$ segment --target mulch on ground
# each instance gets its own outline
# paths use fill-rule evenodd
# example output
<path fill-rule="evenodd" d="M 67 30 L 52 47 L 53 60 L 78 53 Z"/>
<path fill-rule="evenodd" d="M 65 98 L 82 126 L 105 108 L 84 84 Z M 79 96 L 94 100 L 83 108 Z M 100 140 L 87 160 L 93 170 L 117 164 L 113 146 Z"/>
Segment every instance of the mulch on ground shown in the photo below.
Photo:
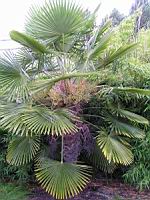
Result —
<path fill-rule="evenodd" d="M 70 199 L 71 200 L 150 200 L 150 191 L 147 190 L 147 191 L 140 192 L 133 187 L 115 180 L 111 181 L 101 180 L 93 180 L 88 186 L 80 195 Z M 51 197 L 41 189 L 39 188 L 34 188 L 29 198 L 29 200 L 55 200 L 55 199 Z"/>

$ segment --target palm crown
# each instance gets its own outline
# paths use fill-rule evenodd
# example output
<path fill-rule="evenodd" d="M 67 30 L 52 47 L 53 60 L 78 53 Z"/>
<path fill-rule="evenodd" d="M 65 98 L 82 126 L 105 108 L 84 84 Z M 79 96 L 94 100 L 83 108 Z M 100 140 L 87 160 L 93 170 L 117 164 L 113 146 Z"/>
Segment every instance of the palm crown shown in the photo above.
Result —
<path fill-rule="evenodd" d="M 79 80 L 86 79 L 92 75 L 98 75 L 103 81 L 107 76 L 107 66 L 136 47 L 136 44 L 127 45 L 116 49 L 111 46 L 111 38 L 114 30 L 110 30 L 110 24 L 109 22 L 102 27 L 95 27 L 95 16 L 97 9 L 92 15 L 70 1 L 62 0 L 55 1 L 48 1 L 42 6 L 35 6 L 30 9 L 25 27 L 26 33 L 22 33 L 15 31 L 10 31 L 10 37 L 14 40 L 20 43 L 23 47 L 15 54 L 8 52 L 0 59 L 0 82 L 1 86 L 0 125 L 14 135 L 14 137 L 8 148 L 7 162 L 19 166 L 30 162 L 34 159 L 36 177 L 46 191 L 58 199 L 64 199 L 78 194 L 86 185 L 89 181 L 91 176 L 91 167 L 75 163 L 64 162 L 63 148 L 65 135 L 70 134 L 77 134 L 78 129 L 75 123 L 82 120 L 72 111 L 66 106 L 53 106 L 51 102 L 51 98 L 47 98 L 49 94 L 52 95 L 51 90 L 56 83 L 63 81 L 65 88 L 65 95 L 69 94 L 67 87 L 70 80 L 77 84 Z M 107 112 L 107 121 L 109 118 L 110 133 L 105 129 L 97 131 L 97 138 L 98 152 L 98 157 L 107 160 L 112 164 L 130 164 L 133 160 L 133 156 L 128 143 L 124 136 L 129 138 L 134 137 L 142 138 L 144 135 L 143 131 L 128 123 L 128 121 L 133 121 L 137 123 L 149 124 L 146 119 L 134 113 L 121 109 L 109 104 L 111 110 L 111 114 Z M 42 142 L 42 137 L 49 136 L 61 137 L 61 158 L 57 160 L 50 159 L 49 154 Z M 149 95 L 150 92 L 138 89 L 128 88 L 111 88 L 111 92 L 115 93 L 126 92 L 145 95 Z M 94 95 L 100 95 L 101 90 L 95 89 Z M 123 121 L 118 120 L 119 117 L 128 119 Z M 117 118 L 112 118 L 114 114 Z"/>

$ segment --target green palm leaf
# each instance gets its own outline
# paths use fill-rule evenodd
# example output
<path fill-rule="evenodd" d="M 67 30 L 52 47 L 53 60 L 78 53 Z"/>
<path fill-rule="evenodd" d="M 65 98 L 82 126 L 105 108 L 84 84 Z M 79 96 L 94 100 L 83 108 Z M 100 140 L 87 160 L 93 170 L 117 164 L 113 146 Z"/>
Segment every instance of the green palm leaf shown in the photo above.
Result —
<path fill-rule="evenodd" d="M 15 165 L 17 166 L 26 164 L 30 162 L 35 156 L 40 148 L 40 139 L 37 137 L 18 137 L 14 139 L 13 139 L 8 146 L 7 160 L 9 164 Z"/>
<path fill-rule="evenodd" d="M 129 147 L 129 144 L 123 140 L 122 139 L 122 138 L 114 134 L 108 134 L 105 130 L 98 133 L 100 134 L 97 137 L 97 143 L 100 148 L 102 151 L 107 160 L 111 163 L 112 162 L 119 164 L 128 165 L 132 163 L 133 161 L 133 155 Z"/>
<path fill-rule="evenodd" d="M 29 98 L 29 93 L 27 85 L 29 80 L 29 76 L 26 73 L 21 67 L 15 58 L 13 54 L 8 53 L 4 55 L 6 56 L 0 58 L 0 80 L 1 90 L 5 96 L 6 94 L 9 101 L 10 100 L 22 99 L 24 100 Z"/>
<path fill-rule="evenodd" d="M 34 62 L 36 59 L 32 52 L 26 48 L 22 48 L 17 52 L 16 57 L 16 59 L 20 64 L 25 71 L 29 70 L 27 69 L 29 68 L 31 72 L 31 64 L 33 67 Z"/>
<path fill-rule="evenodd" d="M 113 91 L 116 92 L 121 92 L 134 94 L 140 96 L 150 96 L 150 90 L 148 89 L 133 88 L 130 88 L 127 87 L 123 88 L 113 88 Z"/>
<path fill-rule="evenodd" d="M 68 134 L 72 132 L 76 132 L 78 130 L 77 129 L 71 120 L 75 120 L 77 119 L 72 113 L 65 109 L 55 110 L 53 111 L 45 107 L 28 105 L 24 104 L 24 105 L 20 104 L 18 105 L 14 103 L 10 104 L 6 104 L 0 105 L 0 126 L 17 135 L 38 135 L 42 134 L 46 135 L 59 135 Z"/>
<path fill-rule="evenodd" d="M 100 57 L 100 56 L 107 48 L 113 34 L 112 32 L 107 32 L 109 33 L 104 34 L 100 39 L 99 41 L 94 48 L 95 49 L 91 49 L 88 54 L 89 59 L 90 58 L 93 58 Z"/>
<path fill-rule="evenodd" d="M 118 108 L 114 108 L 114 112 L 115 111 L 117 115 L 119 115 L 124 118 L 126 118 L 132 121 L 143 124 L 149 125 L 149 121 L 145 118 L 139 115 L 129 111 L 122 109 Z"/>
<path fill-rule="evenodd" d="M 43 44 L 40 43 L 32 37 L 20 32 L 16 31 L 15 32 L 14 30 L 10 32 L 10 35 L 11 39 L 19 43 L 24 46 L 32 49 L 33 51 L 41 53 L 46 53 L 48 52 L 46 48 Z"/>
<path fill-rule="evenodd" d="M 72 1 L 60 0 L 56 0 L 54 1 L 50 1 L 46 2 L 40 9 L 38 6 L 30 9 L 27 25 L 26 23 L 26 29 L 29 34 L 34 36 L 37 38 L 45 40 L 49 42 L 50 42 L 58 38 L 63 35 L 73 34 L 74 33 L 78 31 L 83 26 L 85 19 L 85 13 L 80 7 L 80 6 L 75 5 Z"/>
<path fill-rule="evenodd" d="M 91 165 L 105 172 L 106 173 L 112 174 L 116 168 L 117 167 L 115 163 L 113 162 L 109 162 L 104 155 L 102 151 L 97 144 L 97 142 L 94 146 L 93 150 L 90 156 L 89 157 L 90 162 L 93 164 Z"/>
<path fill-rule="evenodd" d="M 108 20 L 104 25 L 100 27 L 97 37 L 97 40 L 98 42 L 101 37 L 102 39 L 103 34 L 110 29 L 112 24 L 111 20 Z"/>
<path fill-rule="evenodd" d="M 47 79 L 38 79 L 38 78 L 35 80 L 31 81 L 30 85 L 29 83 L 29 87 L 31 90 L 31 94 L 34 95 L 34 94 L 39 92 L 42 91 L 46 90 L 50 90 L 55 83 L 60 82 L 58 81 L 74 78 L 78 78 L 91 76 L 94 75 L 101 76 L 103 75 L 99 72 L 101 71 L 94 71 L 90 72 L 85 72 L 81 73 L 83 72 L 70 73 L 54 77 L 55 78 Z"/>
<path fill-rule="evenodd" d="M 125 46 L 122 46 L 118 49 L 111 52 L 109 53 L 107 57 L 102 64 L 102 66 L 105 66 L 109 64 L 122 57 L 123 56 L 124 56 L 132 51 L 136 48 L 137 44 L 135 42 L 134 44 L 130 44 Z"/>
<path fill-rule="evenodd" d="M 127 123 L 124 122 L 117 119 L 113 117 L 110 117 L 109 115 L 108 120 L 110 121 L 112 128 L 112 130 L 116 132 L 116 134 L 121 135 L 128 136 L 126 137 L 139 138 L 144 138 L 145 134 L 145 132 L 139 128 L 134 126 L 134 125 Z"/>
<path fill-rule="evenodd" d="M 74 196 L 80 193 L 85 187 L 89 181 L 91 176 L 91 168 L 87 166 L 74 164 L 68 163 L 63 163 L 45 158 L 43 158 L 42 161 L 38 162 L 37 166 L 36 167 L 36 177 L 39 182 L 46 191 L 50 194 L 57 199 L 66 199 L 72 196 Z"/>

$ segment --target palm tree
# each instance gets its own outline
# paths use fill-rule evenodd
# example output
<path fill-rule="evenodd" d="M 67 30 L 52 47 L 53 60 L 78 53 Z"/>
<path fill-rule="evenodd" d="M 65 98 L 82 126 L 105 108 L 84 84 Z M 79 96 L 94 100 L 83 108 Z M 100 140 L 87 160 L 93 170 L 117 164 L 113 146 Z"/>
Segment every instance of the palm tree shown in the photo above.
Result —
<path fill-rule="evenodd" d="M 47 1 L 43 6 L 35 6 L 30 9 L 25 27 L 26 33 L 22 33 L 15 31 L 10 31 L 10 37 L 22 45 L 21 50 L 16 53 L 6 52 L 0 59 L 0 83 L 1 87 L 0 91 L 1 95 L 0 114 L 0 126 L 14 135 L 13 139 L 8 147 L 7 161 L 13 165 L 19 166 L 24 165 L 34 160 L 36 178 L 45 190 L 57 199 L 64 199 L 78 194 L 86 185 L 90 179 L 92 170 L 90 166 L 82 165 L 79 162 L 73 163 L 64 162 L 64 136 L 73 133 L 74 135 L 79 131 L 75 123 L 82 120 L 65 105 L 52 105 L 50 98 L 47 98 L 52 88 L 59 82 L 63 81 L 66 97 L 68 93 L 68 81 L 66 80 L 77 82 L 83 78 L 87 80 L 92 74 L 101 77 L 103 81 L 107 76 L 107 72 L 111 63 L 128 53 L 135 48 L 136 44 L 129 44 L 118 49 L 110 48 L 113 31 L 109 29 L 110 23 L 106 23 L 103 27 L 95 27 L 95 15 L 98 8 L 91 14 L 81 8 L 70 1 L 63 0 Z M 122 122 L 119 122 L 110 115 L 108 116 L 113 125 L 110 133 L 105 130 L 99 130 L 97 138 L 97 143 L 104 157 L 110 162 L 127 165 L 133 161 L 133 156 L 128 142 L 121 136 L 142 138 L 144 134 L 142 130 L 137 129 Z M 61 144 L 60 157 L 56 160 L 50 158 L 48 149 L 42 141 L 47 137 L 56 137 L 60 141 L 61 136 Z M 144 118 L 128 111 L 115 108 L 111 106 L 113 112 L 118 116 L 125 117 L 136 122 L 141 123 L 148 124 L 148 121 Z M 131 88 L 110 88 L 114 92 L 130 92 L 138 94 L 149 95 L 150 91 Z M 99 94 L 99 90 L 95 93 Z"/>

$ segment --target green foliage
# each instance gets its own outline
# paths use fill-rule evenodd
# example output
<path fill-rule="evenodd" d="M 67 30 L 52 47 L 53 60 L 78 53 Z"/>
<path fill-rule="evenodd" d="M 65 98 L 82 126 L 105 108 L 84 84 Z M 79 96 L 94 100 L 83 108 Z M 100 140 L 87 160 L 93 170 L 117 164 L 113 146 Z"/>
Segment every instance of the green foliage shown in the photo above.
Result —
<path fill-rule="evenodd" d="M 149 60 L 150 44 L 150 40 L 149 35 L 150 35 L 150 31 L 148 28 L 148 30 L 141 29 L 138 34 L 137 37 L 137 39 L 139 43 L 139 47 L 137 53 L 137 57 L 140 61 L 143 64 L 147 64 L 147 66 L 148 68 Z"/>
<path fill-rule="evenodd" d="M 0 183 L 0 199 L 5 200 L 18 200 L 22 199 L 23 200 L 27 200 L 27 197 L 28 193 L 27 189 L 21 186 L 16 186 L 12 184 L 6 183 Z"/>
<path fill-rule="evenodd" d="M 119 115 L 124 118 L 126 118 L 134 122 L 140 123 L 143 124 L 149 125 L 149 121 L 145 118 L 132 112 L 125 110 L 124 110 L 120 108 L 116 109 L 113 110 L 115 111 L 117 115 Z M 139 136 L 140 138 L 140 135 Z"/>
<path fill-rule="evenodd" d="M 133 161 L 133 155 L 130 149 L 126 147 L 125 143 L 126 142 L 121 140 L 123 139 L 119 136 L 116 136 L 114 132 L 114 134 L 112 133 L 108 134 L 105 130 L 100 132 L 97 138 L 97 142 L 100 148 L 104 154 L 105 157 L 111 162 L 111 161 L 118 164 L 120 163 L 124 165 L 128 165 L 132 163 Z"/>
<path fill-rule="evenodd" d="M 127 58 L 126 61 L 127 63 L 128 61 L 128 65 L 124 63 L 122 64 L 121 71 L 117 70 L 116 71 L 116 75 L 120 78 L 121 76 L 122 81 L 120 81 L 121 85 L 133 87 L 139 87 L 142 89 L 127 88 L 122 90 L 129 92 L 128 93 L 129 96 L 127 98 L 126 105 L 131 108 L 135 113 L 136 110 L 139 114 L 143 113 L 144 108 L 145 110 L 144 116 L 149 120 L 149 97 L 143 98 L 142 94 L 146 95 L 145 91 L 144 89 L 144 93 L 142 91 L 144 87 L 145 88 L 150 88 L 150 84 L 149 80 L 150 74 L 150 70 L 149 49 L 149 30 L 143 30 L 145 29 L 141 30 L 140 30 L 136 36 L 136 40 L 138 41 L 138 46 L 137 50 L 132 56 Z M 147 132 L 146 137 L 141 141 L 137 141 L 136 139 L 134 143 L 132 143 L 134 159 L 134 162 L 128 170 L 123 177 L 124 177 L 125 181 L 135 186 L 140 190 L 144 189 L 148 189 L 150 185 L 149 178 L 150 174 L 149 163 L 149 157 L 148 159 L 149 151 L 149 143 L 150 139 L 149 136 L 149 132 Z M 132 94 L 134 93 L 134 89 L 138 99 L 139 100 L 134 100 Z M 118 88 L 117 90 L 121 92 L 122 89 Z M 116 80 L 116 77 L 112 80 Z M 119 67 L 120 62 L 117 66 Z M 132 31 L 134 27 L 133 25 L 132 29 Z M 110 83 L 112 83 L 111 80 L 111 78 Z M 138 95 L 138 91 L 140 92 Z"/>
<path fill-rule="evenodd" d="M 119 47 L 124 44 L 128 41 L 136 41 L 137 43 L 137 47 L 135 51 L 132 52 L 134 53 L 130 53 L 125 57 L 123 57 L 116 62 L 112 64 L 111 69 L 114 72 L 108 75 L 107 78 L 107 84 L 111 85 L 112 86 L 137 87 L 142 88 L 149 88 L 150 65 L 149 64 L 149 54 L 150 50 L 149 45 L 150 44 L 149 37 L 149 30 L 147 30 L 141 29 L 138 33 L 135 33 L 135 29 L 136 19 L 141 13 L 141 11 L 136 11 L 135 13 L 127 17 L 121 22 L 119 26 L 116 27 L 114 37 L 112 37 L 111 42 L 109 48 L 112 49 Z M 112 46 L 111 43 L 116 44 Z"/>
<path fill-rule="evenodd" d="M 114 26 L 118 26 L 125 17 L 124 14 L 120 13 L 115 7 L 111 12 L 109 16 L 107 14 L 102 20 L 102 24 L 101 22 L 102 27 L 108 20 L 111 20 L 113 28 Z"/>
<path fill-rule="evenodd" d="M 63 35 L 71 34 L 80 31 L 83 26 L 84 22 L 86 24 L 85 12 L 84 12 L 80 6 L 78 6 L 72 2 L 68 2 L 65 0 L 62 1 L 58 0 L 59 1 L 54 1 L 50 2 L 50 1 L 41 7 L 35 7 L 31 8 L 29 13 L 28 16 L 28 21 L 26 25 L 26 29 L 28 34 L 32 35 L 47 42 L 51 42 L 58 39 L 59 38 Z"/>
<path fill-rule="evenodd" d="M 68 85 L 67 79 L 75 84 L 77 78 L 81 80 L 84 76 L 88 82 L 89 76 L 94 75 L 98 76 L 103 79 L 104 84 L 94 88 L 90 95 L 96 97 L 100 106 L 98 116 L 101 120 L 99 124 L 93 125 L 99 128 L 94 130 L 93 137 L 96 137 L 97 145 L 99 149 L 98 153 L 105 163 L 101 168 L 105 171 L 114 171 L 109 170 L 112 164 L 114 170 L 117 164 L 129 165 L 133 160 L 133 155 L 131 151 L 130 138 L 136 138 L 140 139 L 144 137 L 144 132 L 142 129 L 142 124 L 147 125 L 148 121 L 144 118 L 133 112 L 128 110 L 125 103 L 130 95 L 137 97 L 149 95 L 149 90 L 139 89 L 132 87 L 124 88 L 116 82 L 116 87 L 107 84 L 106 76 L 109 79 L 107 72 L 111 75 L 117 62 L 126 63 L 127 55 L 133 56 L 131 51 L 135 50 L 137 46 L 134 42 L 131 26 L 135 19 L 135 15 L 123 23 L 113 31 L 110 28 L 110 22 L 102 27 L 94 28 L 94 21 L 96 12 L 90 15 L 81 8 L 70 1 L 64 0 L 57 0 L 55 1 L 47 1 L 41 6 L 35 6 L 30 9 L 26 25 L 26 29 L 27 35 L 13 30 L 10 34 L 12 39 L 19 42 L 23 46 L 20 52 L 15 54 L 7 54 L 0 59 L 0 81 L 1 87 L 0 110 L 0 126 L 4 129 L 10 132 L 13 136 L 8 146 L 7 161 L 16 166 L 34 162 L 36 178 L 45 190 L 57 199 L 65 199 L 75 195 L 82 191 L 89 181 L 91 176 L 91 167 L 74 163 L 70 163 L 64 162 L 64 138 L 66 134 L 78 134 L 78 128 L 75 124 L 82 120 L 74 112 L 69 110 L 73 103 L 65 103 L 65 99 L 68 95 L 71 89 Z M 58 150 L 59 152 L 58 160 L 52 160 L 49 153 L 42 158 L 39 150 L 46 151 L 47 140 L 55 136 L 60 142 Z M 53 86 L 55 91 L 60 90 L 62 82 L 64 84 L 63 99 L 55 105 L 52 102 L 50 92 Z M 121 30 L 125 31 L 123 36 Z M 129 32 L 127 28 L 129 22 Z M 92 126 L 92 121 L 88 121 Z M 57 86 L 59 81 L 60 87 Z M 80 103 L 83 103 L 82 98 Z"/>
<path fill-rule="evenodd" d="M 67 134 L 71 132 L 72 131 L 74 132 L 76 129 L 75 125 L 70 121 L 70 117 L 72 120 L 74 116 L 72 113 L 65 109 L 59 110 L 60 109 L 52 110 L 47 109 L 49 108 L 44 108 L 41 106 L 36 106 L 29 104 L 22 104 L 12 103 L 8 105 L 9 104 L 2 103 L 4 104 L 0 106 L 0 109 L 1 117 L 3 117 L 0 122 L 1 127 L 2 127 L 17 135 L 26 136 L 40 135 L 41 133 L 45 135 L 56 134 L 56 135 Z"/>
<path fill-rule="evenodd" d="M 14 55 L 10 53 L 6 53 L 5 56 L 5 58 L 1 57 L 0 60 L 0 82 L 2 94 L 7 96 L 7 97 L 9 101 L 12 100 L 12 101 L 16 99 L 16 98 L 20 99 L 20 98 L 24 100 L 28 98 L 29 96 L 27 85 L 28 80 L 29 78 L 21 68 L 21 67 L 17 61 L 14 57 Z"/>
<path fill-rule="evenodd" d="M 27 137 L 23 136 L 25 137 L 18 137 L 12 140 L 8 146 L 7 161 L 9 164 L 16 165 L 16 166 L 28 164 L 35 156 L 40 148 L 40 141 L 38 137 Z"/>
<path fill-rule="evenodd" d="M 125 87 L 127 88 L 114 88 L 113 90 L 117 92 L 127 92 L 128 93 L 137 95 L 142 96 L 149 96 L 150 94 L 150 90 L 148 90 L 137 88 L 129 88 Z"/>
<path fill-rule="evenodd" d="M 32 175 L 33 173 L 31 167 L 32 169 L 32 164 L 23 166 L 21 168 L 15 167 L 17 166 L 10 165 L 6 162 L 7 148 L 9 143 L 12 139 L 12 135 L 8 133 L 1 130 L 0 133 L 1 137 L 0 142 L 0 153 L 0 179 L 2 180 L 19 181 L 21 183 L 30 182 L 28 181 L 32 180 Z"/>
<path fill-rule="evenodd" d="M 95 141 L 95 144 L 93 148 L 93 150 L 91 154 L 87 159 L 89 159 L 89 161 L 92 165 L 94 169 L 95 168 L 102 171 L 107 174 L 108 172 L 108 174 L 112 174 L 117 167 L 117 165 L 113 162 L 112 161 L 110 162 L 108 161 L 99 147 Z"/>
<path fill-rule="evenodd" d="M 17 31 L 11 31 L 10 34 L 11 39 L 27 47 L 32 49 L 34 51 L 41 53 L 47 53 L 46 47 L 30 36 L 30 37 L 24 34 Z"/>
<path fill-rule="evenodd" d="M 45 190 L 57 199 L 65 199 L 78 194 L 80 193 L 89 181 L 91 176 L 90 174 L 92 168 L 87 166 L 82 165 L 78 165 L 70 163 L 61 163 L 57 161 L 47 159 L 46 157 L 42 157 L 38 163 L 37 165 L 36 174 L 37 179 Z"/>
<path fill-rule="evenodd" d="M 108 53 L 109 54 L 108 59 L 106 57 L 106 61 L 105 59 L 103 65 L 105 66 L 112 63 L 119 58 L 120 58 L 126 54 L 127 54 L 134 50 L 136 46 L 136 44 L 132 44 L 128 45 L 122 46 L 116 50 L 112 49 L 114 50 L 111 49 Z"/>
<path fill-rule="evenodd" d="M 137 16 L 139 15 L 139 12 L 138 12 L 134 13 L 134 14 L 127 17 L 118 25 L 120 26 L 117 26 L 115 30 L 115 34 L 113 38 L 112 39 L 113 44 L 115 44 L 115 47 L 122 46 L 120 45 L 125 45 L 126 43 L 130 41 L 134 41 L 134 29 L 136 21 Z"/>
<path fill-rule="evenodd" d="M 144 138 L 144 131 L 139 127 L 137 127 L 137 123 L 139 124 L 141 123 L 149 126 L 149 121 L 141 116 L 120 107 L 126 106 L 128 101 L 128 96 L 130 94 L 130 89 L 136 92 L 136 88 L 124 88 L 128 94 L 122 93 L 119 88 L 114 88 L 112 89 L 108 87 L 99 87 L 99 92 L 97 97 L 91 99 L 88 105 L 87 110 L 85 110 L 85 116 L 89 116 L 88 120 L 93 124 L 94 129 L 96 132 L 97 143 L 100 148 L 99 157 L 101 152 L 103 153 L 105 158 L 109 163 L 105 162 L 104 166 L 99 163 L 99 168 L 110 173 L 111 170 L 108 168 L 112 166 L 112 172 L 114 169 L 112 163 L 119 164 L 128 165 L 132 163 L 134 159 L 134 157 L 131 151 L 131 147 L 129 142 L 129 138 Z M 98 157 L 98 152 L 94 150 L 95 156 L 93 155 L 92 161 L 94 165 L 98 165 L 93 158 Z M 137 88 L 137 93 L 135 93 L 137 96 L 138 92 L 142 94 L 144 90 L 138 90 Z M 124 101 L 127 95 L 127 102 Z M 134 93 L 135 92 L 131 93 L 134 97 Z M 134 99 L 130 97 L 129 99 Z M 97 161 L 100 162 L 98 158 Z M 94 119 L 93 121 L 92 116 Z M 129 94 L 128 92 L 129 89 Z"/>
<path fill-rule="evenodd" d="M 150 187 L 150 156 L 149 158 L 150 150 L 150 131 L 148 131 L 146 135 L 146 137 L 142 142 L 136 141 L 133 148 L 135 158 L 135 162 L 130 168 L 124 175 L 123 178 L 124 176 L 125 181 L 131 184 L 136 186 L 137 188 L 141 190 L 145 189 L 149 189 Z"/>

